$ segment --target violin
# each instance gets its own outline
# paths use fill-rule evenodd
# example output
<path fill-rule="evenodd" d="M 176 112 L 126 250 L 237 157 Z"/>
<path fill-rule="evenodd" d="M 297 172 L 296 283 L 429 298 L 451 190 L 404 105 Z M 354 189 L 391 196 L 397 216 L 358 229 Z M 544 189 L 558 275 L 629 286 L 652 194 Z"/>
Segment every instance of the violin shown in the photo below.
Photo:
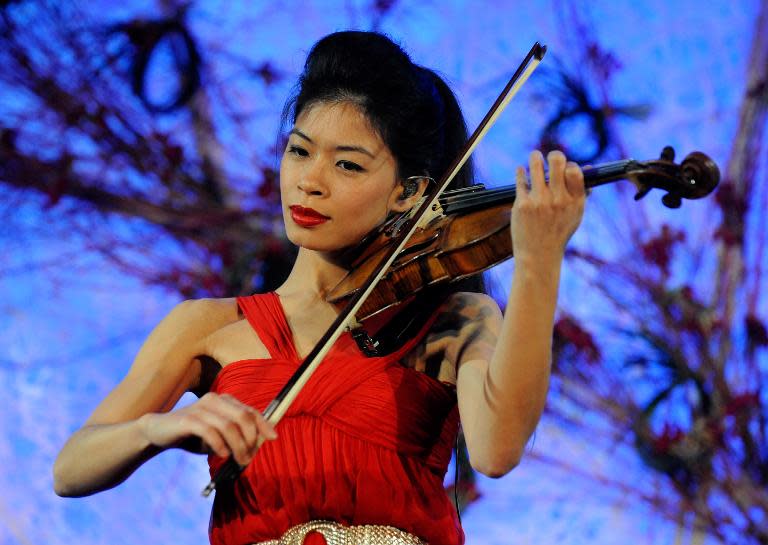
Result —
<path fill-rule="evenodd" d="M 480 184 L 443 193 L 435 204 L 358 311 L 357 319 L 361 322 L 383 310 L 399 304 L 427 287 L 437 287 L 475 275 L 513 256 L 513 243 L 509 227 L 511 210 L 516 194 L 515 186 L 487 189 Z M 673 147 L 666 146 L 658 159 L 649 161 L 621 160 L 583 169 L 586 189 L 625 179 L 633 182 L 638 189 L 634 200 L 639 200 L 655 188 L 666 191 L 661 202 L 669 208 L 680 208 L 683 199 L 699 199 L 711 193 L 719 183 L 720 173 L 716 163 L 705 154 L 697 151 L 687 155 L 679 165 L 674 162 L 675 154 Z M 364 283 L 398 233 L 404 221 L 402 216 L 387 222 L 361 244 L 364 248 L 352 263 L 349 273 L 329 294 L 326 300 L 341 309 Z"/>

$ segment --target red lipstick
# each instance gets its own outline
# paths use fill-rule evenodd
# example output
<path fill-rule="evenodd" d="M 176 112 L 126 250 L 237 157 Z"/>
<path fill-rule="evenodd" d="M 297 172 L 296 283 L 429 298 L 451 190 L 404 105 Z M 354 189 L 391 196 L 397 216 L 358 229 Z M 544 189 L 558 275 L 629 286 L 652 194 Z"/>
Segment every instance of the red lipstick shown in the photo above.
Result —
<path fill-rule="evenodd" d="M 329 218 L 310 208 L 303 207 L 299 205 L 293 205 L 289 207 L 291 212 L 291 217 L 294 222 L 300 226 L 305 227 L 312 227 L 326 222 Z"/>

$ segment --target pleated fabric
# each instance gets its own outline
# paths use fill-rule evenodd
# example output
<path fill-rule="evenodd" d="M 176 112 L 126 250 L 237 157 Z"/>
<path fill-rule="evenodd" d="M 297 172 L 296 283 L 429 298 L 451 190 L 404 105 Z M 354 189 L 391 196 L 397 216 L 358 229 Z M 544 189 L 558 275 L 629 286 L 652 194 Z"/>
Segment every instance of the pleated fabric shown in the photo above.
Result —
<path fill-rule="evenodd" d="M 412 533 L 433 545 L 459 545 L 465 542 L 455 511 L 442 485 L 459 425 L 455 388 L 400 364 L 399 360 L 425 335 L 432 323 L 430 319 L 418 334 L 392 355 L 372 358 L 364 357 L 348 332 L 341 336 L 277 426 L 278 440 L 266 442 L 233 486 L 217 490 L 210 525 L 210 542 L 214 545 L 241 545 L 278 538 L 290 527 L 313 520 L 332 520 L 348 525 L 371 524 L 390 525 Z M 241 360 L 227 365 L 218 375 L 210 390 L 222 394 L 227 393 L 263 412 L 300 363 L 280 301 L 275 292 L 238 298 L 239 307 L 270 353 L 270 358 Z M 208 458 L 211 475 L 224 463 L 225 459 L 213 456 Z"/>

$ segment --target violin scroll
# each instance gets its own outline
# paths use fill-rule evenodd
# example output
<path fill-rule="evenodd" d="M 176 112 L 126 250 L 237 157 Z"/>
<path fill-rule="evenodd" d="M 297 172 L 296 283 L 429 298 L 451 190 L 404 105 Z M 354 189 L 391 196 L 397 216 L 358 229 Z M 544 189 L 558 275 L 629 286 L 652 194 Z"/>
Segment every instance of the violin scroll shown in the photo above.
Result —
<path fill-rule="evenodd" d="M 638 200 L 645 196 L 652 188 L 659 188 L 667 192 L 662 198 L 662 203 L 669 208 L 679 208 L 683 199 L 698 199 L 706 196 L 712 192 L 718 184 L 720 179 L 720 172 L 718 167 L 712 159 L 704 153 L 695 151 L 687 155 L 680 165 L 674 163 L 675 152 L 671 146 L 666 146 L 662 151 L 658 160 L 641 163 L 637 169 L 632 169 L 629 176 L 640 189 L 634 199 Z"/>

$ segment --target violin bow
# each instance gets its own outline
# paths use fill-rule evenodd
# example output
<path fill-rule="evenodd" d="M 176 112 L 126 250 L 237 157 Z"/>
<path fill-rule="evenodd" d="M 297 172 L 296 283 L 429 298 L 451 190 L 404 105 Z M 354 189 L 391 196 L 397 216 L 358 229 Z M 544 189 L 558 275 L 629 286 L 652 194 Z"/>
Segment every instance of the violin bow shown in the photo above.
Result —
<path fill-rule="evenodd" d="M 546 47 L 536 42 L 526 56 L 481 122 L 470 137 L 460 153 L 437 184 L 429 198 L 423 198 L 419 207 L 398 230 L 395 240 L 365 282 L 357 291 L 326 332 L 276 396 L 265 409 L 262 416 L 272 425 L 276 425 L 282 418 L 301 390 L 343 332 L 357 325 L 356 314 L 418 227 L 423 217 L 438 204 L 438 198 L 464 165 L 482 139 L 539 64 L 546 52 Z M 231 455 L 203 490 L 202 495 L 207 498 L 218 485 L 235 479 L 246 468 L 238 463 Z M 262 435 L 257 440 L 257 450 L 265 440 Z"/>

